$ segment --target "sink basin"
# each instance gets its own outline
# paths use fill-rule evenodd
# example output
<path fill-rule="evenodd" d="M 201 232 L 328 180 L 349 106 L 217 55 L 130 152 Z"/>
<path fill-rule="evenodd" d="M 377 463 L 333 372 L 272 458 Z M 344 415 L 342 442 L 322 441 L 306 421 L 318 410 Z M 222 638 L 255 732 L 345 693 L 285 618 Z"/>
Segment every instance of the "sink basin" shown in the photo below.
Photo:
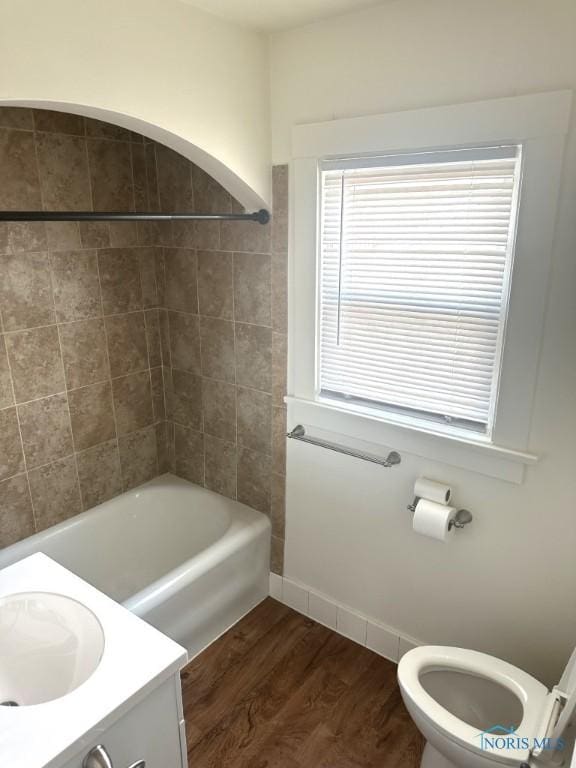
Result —
<path fill-rule="evenodd" d="M 28 592 L 10 595 L 0 599 L 0 705 L 25 706 L 45 703 L 61 697 L 73 691 L 90 677 L 99 665 L 104 649 L 104 634 L 100 623 L 92 611 L 74 599 L 56 593 Z"/>

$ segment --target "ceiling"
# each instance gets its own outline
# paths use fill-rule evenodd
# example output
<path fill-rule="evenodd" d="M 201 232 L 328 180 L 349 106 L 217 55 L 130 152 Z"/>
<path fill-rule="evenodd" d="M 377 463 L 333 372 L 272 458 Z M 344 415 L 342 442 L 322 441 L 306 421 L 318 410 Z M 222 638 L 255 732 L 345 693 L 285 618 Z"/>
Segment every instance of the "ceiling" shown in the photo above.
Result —
<path fill-rule="evenodd" d="M 213 14 L 250 27 L 271 31 L 275 31 L 297 26 L 318 20 L 360 9 L 381 4 L 382 0 L 182 0 L 188 4 Z"/>

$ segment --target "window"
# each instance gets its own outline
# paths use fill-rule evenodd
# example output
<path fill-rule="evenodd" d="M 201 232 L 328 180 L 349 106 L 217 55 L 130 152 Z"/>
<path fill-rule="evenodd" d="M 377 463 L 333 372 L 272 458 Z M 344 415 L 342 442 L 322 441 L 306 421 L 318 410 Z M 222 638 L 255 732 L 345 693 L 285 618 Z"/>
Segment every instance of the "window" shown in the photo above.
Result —
<path fill-rule="evenodd" d="M 318 393 L 322 397 L 442 423 L 452 428 L 491 435 L 494 418 L 513 252 L 520 172 L 521 146 L 507 146 L 321 162 L 320 288 L 319 295 Z"/>
<path fill-rule="evenodd" d="M 571 112 L 572 92 L 560 91 L 300 125 L 293 127 L 290 202 L 288 418 L 289 427 L 302 423 L 310 434 L 384 457 L 390 449 L 517 483 L 522 481 L 525 466 L 538 460 L 529 448 L 564 148 Z"/>

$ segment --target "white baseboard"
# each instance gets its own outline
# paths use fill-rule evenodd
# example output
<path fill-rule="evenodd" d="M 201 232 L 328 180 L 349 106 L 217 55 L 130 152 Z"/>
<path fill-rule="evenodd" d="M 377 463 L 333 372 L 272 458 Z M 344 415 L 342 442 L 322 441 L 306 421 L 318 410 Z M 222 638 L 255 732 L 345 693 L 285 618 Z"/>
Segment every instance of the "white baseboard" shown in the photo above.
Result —
<path fill-rule="evenodd" d="M 409 650 L 424 644 L 374 619 L 365 616 L 323 594 L 317 592 L 302 584 L 270 572 L 270 596 L 308 617 L 367 648 L 395 663 Z"/>

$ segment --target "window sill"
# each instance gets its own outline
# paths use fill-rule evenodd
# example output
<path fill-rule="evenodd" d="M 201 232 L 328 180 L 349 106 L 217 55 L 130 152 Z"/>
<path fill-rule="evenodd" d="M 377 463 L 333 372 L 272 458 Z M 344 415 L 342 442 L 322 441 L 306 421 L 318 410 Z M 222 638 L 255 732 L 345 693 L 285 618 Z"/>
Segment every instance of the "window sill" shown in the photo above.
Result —
<path fill-rule="evenodd" d="M 324 401 L 315 401 L 287 396 L 289 428 L 301 423 L 319 437 L 384 456 L 392 449 L 451 465 L 518 484 L 522 482 L 525 466 L 535 464 L 539 459 L 535 455 L 495 445 L 482 436 L 472 437 L 465 435 L 448 434 L 440 429 L 429 428 L 394 417 L 377 417 L 353 406 L 337 405 Z"/>

